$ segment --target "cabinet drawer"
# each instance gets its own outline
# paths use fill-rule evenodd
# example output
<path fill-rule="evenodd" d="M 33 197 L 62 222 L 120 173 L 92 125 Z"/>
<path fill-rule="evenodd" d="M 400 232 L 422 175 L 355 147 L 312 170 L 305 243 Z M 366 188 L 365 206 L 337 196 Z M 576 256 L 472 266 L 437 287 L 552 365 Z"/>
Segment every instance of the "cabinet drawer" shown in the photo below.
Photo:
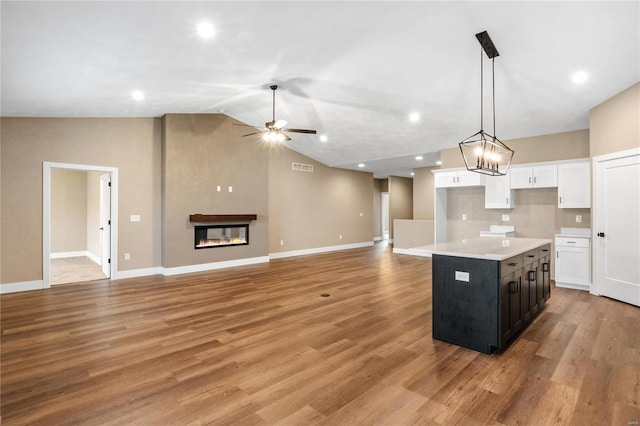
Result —
<path fill-rule="evenodd" d="M 523 264 L 523 260 L 522 255 L 518 255 L 511 258 L 503 260 L 500 265 L 501 271 L 501 276 L 505 276 L 518 269 L 522 268 Z"/>
<path fill-rule="evenodd" d="M 575 237 L 555 237 L 555 243 L 556 247 L 574 247 L 589 248 L 589 238 Z"/>
<path fill-rule="evenodd" d="M 546 245 L 538 248 L 538 258 L 543 258 L 546 256 L 550 256 L 551 254 L 551 245 L 549 244 Z"/>
<path fill-rule="evenodd" d="M 537 260 L 538 258 L 538 248 L 528 251 L 523 254 L 523 265 L 527 265 Z"/>

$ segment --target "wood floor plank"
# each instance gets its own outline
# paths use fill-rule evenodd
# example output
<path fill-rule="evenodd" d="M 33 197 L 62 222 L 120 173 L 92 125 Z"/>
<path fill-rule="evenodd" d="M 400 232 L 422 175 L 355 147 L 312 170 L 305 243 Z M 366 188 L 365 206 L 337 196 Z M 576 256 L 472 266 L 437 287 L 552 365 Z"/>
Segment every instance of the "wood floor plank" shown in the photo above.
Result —
<path fill-rule="evenodd" d="M 276 260 L 263 264 L 169 277 L 156 276 L 59 286 L 46 290 L 0 295 L 0 418 L 3 425 L 185 425 L 190 424 L 237 425 L 387 425 L 466 424 L 470 425 L 635 424 L 640 414 L 640 308 L 575 290 L 555 288 L 539 316 L 503 353 L 488 356 L 431 338 L 432 305 L 431 259 L 397 254 L 384 242 L 373 247 Z"/>

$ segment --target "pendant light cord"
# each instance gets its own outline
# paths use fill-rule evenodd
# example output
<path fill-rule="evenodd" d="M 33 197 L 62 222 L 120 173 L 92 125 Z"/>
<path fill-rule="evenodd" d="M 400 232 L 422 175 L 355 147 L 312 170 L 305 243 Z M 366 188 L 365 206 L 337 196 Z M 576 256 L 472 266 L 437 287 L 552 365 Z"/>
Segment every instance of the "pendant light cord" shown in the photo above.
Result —
<path fill-rule="evenodd" d="M 481 118 L 480 116 L 481 121 L 480 128 L 482 132 L 483 130 L 483 50 L 481 47 L 480 51 L 481 59 L 480 63 L 481 67 L 481 73 L 480 71 L 481 79 Z"/>
<path fill-rule="evenodd" d="M 494 66 L 495 62 L 495 58 L 492 58 L 492 93 L 493 99 L 492 97 L 493 117 L 493 134 L 494 140 L 496 137 L 496 130 L 495 119 L 496 115 L 495 112 L 495 70 Z"/>

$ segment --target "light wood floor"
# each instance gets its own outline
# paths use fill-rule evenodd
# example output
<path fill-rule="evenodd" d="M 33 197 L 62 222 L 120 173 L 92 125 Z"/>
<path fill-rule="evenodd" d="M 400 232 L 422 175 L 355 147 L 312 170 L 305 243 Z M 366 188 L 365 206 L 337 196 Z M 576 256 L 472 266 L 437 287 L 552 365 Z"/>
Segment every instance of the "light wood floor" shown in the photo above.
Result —
<path fill-rule="evenodd" d="M 76 257 L 56 258 L 50 260 L 50 285 L 74 283 L 106 279 L 106 275 L 102 271 L 102 267 L 86 256 L 80 256 Z"/>
<path fill-rule="evenodd" d="M 401 425 L 426 424 L 637 425 L 640 418 L 640 308 L 583 292 L 556 288 L 542 313 L 504 354 L 490 356 L 431 339 L 431 259 L 392 254 L 386 244 L 369 248 L 272 261 L 267 264 L 189 275 L 96 282 L 1 296 L 1 413 L 3 425 L 89 424 L 94 425 L 175 425 L 198 424 L 268 425 Z"/>

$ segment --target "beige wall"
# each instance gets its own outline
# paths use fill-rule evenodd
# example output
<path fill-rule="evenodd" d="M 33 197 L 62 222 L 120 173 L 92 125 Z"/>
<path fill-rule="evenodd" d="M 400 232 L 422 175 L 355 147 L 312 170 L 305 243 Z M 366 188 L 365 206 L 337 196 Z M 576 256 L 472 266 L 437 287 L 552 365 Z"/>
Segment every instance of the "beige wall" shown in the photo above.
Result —
<path fill-rule="evenodd" d="M 390 220 L 389 238 L 393 240 L 393 224 L 395 219 L 413 219 L 413 179 L 400 177 L 390 176 L 388 179 L 389 205 L 389 222 Z"/>
<path fill-rule="evenodd" d="M 270 150 L 269 185 L 269 253 L 275 253 L 373 241 L 373 204 L 374 180 L 371 173 L 331 168 L 298 153 L 283 147 L 277 147 Z M 292 162 L 314 165 L 314 172 L 292 171 Z"/>
<path fill-rule="evenodd" d="M 505 144 L 515 151 L 512 164 L 519 164 L 571 159 L 580 158 L 588 158 L 590 155 L 589 148 L 589 129 L 581 130 L 524 138 L 505 140 Z M 442 163 L 441 168 L 448 168 L 465 167 L 460 151 L 457 145 L 455 147 L 447 149 L 441 151 L 441 159 Z"/>
<path fill-rule="evenodd" d="M 232 124 L 239 122 L 221 114 L 167 114 L 163 119 L 163 147 L 162 158 L 163 180 L 163 223 L 164 237 L 163 246 L 164 260 L 163 265 L 167 268 L 264 256 L 268 256 L 268 151 L 262 146 L 257 138 L 241 138 L 246 129 Z M 249 232 L 249 245 L 195 250 L 194 245 L 194 226 L 189 220 L 190 214 L 257 214 L 257 220 L 250 223 Z M 217 192 L 217 186 L 221 186 L 221 191 Z M 233 192 L 227 191 L 230 185 Z"/>
<path fill-rule="evenodd" d="M 640 82 L 636 84 L 594 108 L 590 112 L 590 152 L 592 157 L 623 151 L 640 147 Z"/>
<path fill-rule="evenodd" d="M 144 118 L 10 118 L 1 118 L 2 201 L 1 243 L 2 247 L 1 267 L 3 284 L 37 280 L 42 280 L 42 167 L 43 161 L 114 167 L 119 168 L 119 270 L 125 270 L 160 266 L 160 166 L 161 142 L 160 135 L 161 119 Z M 130 214 L 140 214 L 143 221 L 133 223 L 128 220 Z M 124 261 L 120 253 L 131 252 L 131 261 Z"/>
<path fill-rule="evenodd" d="M 87 173 L 83 171 L 59 169 L 52 169 L 51 174 L 51 253 L 57 253 L 85 251 L 87 247 Z"/>
<path fill-rule="evenodd" d="M 435 180 L 432 171 L 441 168 L 439 167 L 426 167 L 424 168 L 418 168 L 413 170 L 414 174 L 413 183 L 413 219 L 430 220 L 434 220 L 434 184 Z"/>

